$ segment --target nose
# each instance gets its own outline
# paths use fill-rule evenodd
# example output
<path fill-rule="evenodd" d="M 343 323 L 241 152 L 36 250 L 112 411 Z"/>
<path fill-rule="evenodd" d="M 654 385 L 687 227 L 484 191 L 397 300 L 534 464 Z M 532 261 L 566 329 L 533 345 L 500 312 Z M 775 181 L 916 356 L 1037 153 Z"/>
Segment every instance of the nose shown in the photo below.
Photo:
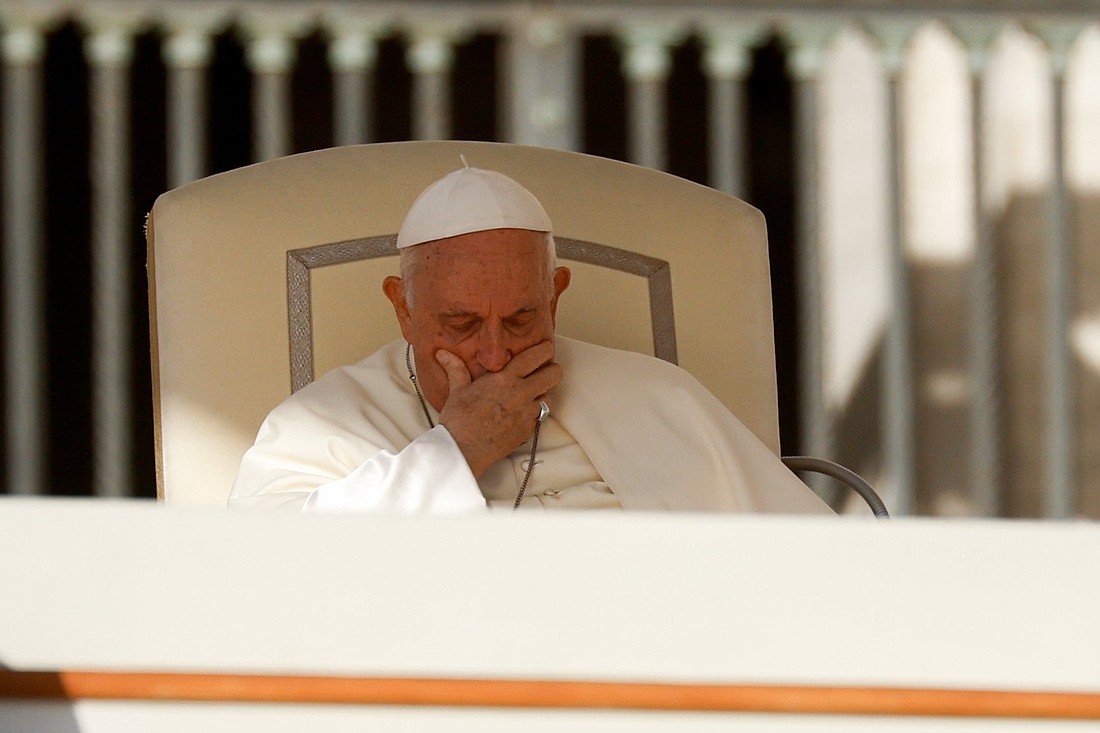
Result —
<path fill-rule="evenodd" d="M 477 356 L 479 363 L 489 372 L 499 372 L 511 360 L 512 356 L 501 328 L 487 325 L 482 330 Z"/>

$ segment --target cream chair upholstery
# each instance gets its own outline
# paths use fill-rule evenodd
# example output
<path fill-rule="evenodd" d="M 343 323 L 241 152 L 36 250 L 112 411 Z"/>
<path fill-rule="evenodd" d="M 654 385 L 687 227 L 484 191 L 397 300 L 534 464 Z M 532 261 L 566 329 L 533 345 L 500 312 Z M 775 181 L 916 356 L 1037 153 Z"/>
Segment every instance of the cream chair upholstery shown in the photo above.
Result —
<path fill-rule="evenodd" d="M 158 492 L 170 502 L 225 505 L 239 461 L 267 412 L 296 388 L 337 365 L 358 360 L 400 334 L 379 281 L 398 269 L 392 240 L 408 207 L 426 184 L 459 167 L 462 153 L 472 166 L 495 169 L 518 179 L 542 201 L 554 223 L 561 263 L 573 268 L 573 282 L 559 305 L 558 333 L 679 361 L 775 451 L 779 450 L 769 272 L 765 223 L 759 211 L 732 197 L 661 172 L 582 154 L 504 144 L 445 141 L 378 144 L 336 148 L 292 156 L 215 175 L 164 194 L 156 201 L 147 223 Z"/>

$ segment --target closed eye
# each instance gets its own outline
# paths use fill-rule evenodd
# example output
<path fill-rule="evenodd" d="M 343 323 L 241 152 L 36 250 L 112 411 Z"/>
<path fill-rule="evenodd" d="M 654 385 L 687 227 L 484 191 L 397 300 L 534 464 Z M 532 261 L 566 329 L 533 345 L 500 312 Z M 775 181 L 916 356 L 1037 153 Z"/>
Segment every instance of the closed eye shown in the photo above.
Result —
<path fill-rule="evenodd" d="M 475 318 L 462 318 L 464 319 L 445 320 L 444 324 L 451 331 L 462 334 L 471 332 L 476 328 L 480 321 Z"/>
<path fill-rule="evenodd" d="M 505 320 L 505 325 L 509 330 L 518 331 L 524 330 L 535 321 L 537 314 L 535 310 L 525 310 L 511 316 Z"/>

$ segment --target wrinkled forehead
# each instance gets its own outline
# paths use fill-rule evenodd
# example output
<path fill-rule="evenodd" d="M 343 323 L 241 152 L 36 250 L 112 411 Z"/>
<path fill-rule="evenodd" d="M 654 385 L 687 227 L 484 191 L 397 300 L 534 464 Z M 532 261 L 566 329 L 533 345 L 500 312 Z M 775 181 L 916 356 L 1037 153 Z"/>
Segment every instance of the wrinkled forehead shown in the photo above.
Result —
<path fill-rule="evenodd" d="M 542 291 L 551 277 L 551 263 L 547 251 L 547 234 L 513 229 L 497 229 L 428 242 L 408 249 L 408 255 L 414 258 L 409 276 L 413 278 L 413 286 L 417 296 L 430 294 L 442 297 L 459 293 L 465 297 L 472 294 L 487 295 L 491 293 Z"/>

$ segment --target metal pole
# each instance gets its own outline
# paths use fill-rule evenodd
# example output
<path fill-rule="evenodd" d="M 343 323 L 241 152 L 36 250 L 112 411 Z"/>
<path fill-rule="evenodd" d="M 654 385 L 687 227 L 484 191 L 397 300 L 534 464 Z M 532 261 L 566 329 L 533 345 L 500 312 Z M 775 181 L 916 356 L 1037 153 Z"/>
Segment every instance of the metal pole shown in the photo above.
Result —
<path fill-rule="evenodd" d="M 127 28 L 109 28 L 95 32 L 87 39 L 87 51 L 91 65 L 92 133 L 91 167 L 92 173 L 93 368 L 94 460 L 94 491 L 98 497 L 128 496 L 132 493 L 131 449 L 130 340 L 130 282 L 129 111 L 129 69 L 133 43 Z"/>
<path fill-rule="evenodd" d="M 889 192 L 893 222 L 889 263 L 889 277 L 891 285 L 891 313 L 886 335 L 884 371 L 885 462 L 894 484 L 891 499 L 894 516 L 912 514 L 914 504 L 914 478 L 915 470 L 913 424 L 914 416 L 911 337 L 912 310 L 910 306 L 908 258 L 905 249 L 902 191 L 903 171 L 901 158 L 902 135 L 899 117 L 899 87 L 897 74 L 890 74 L 888 98 L 891 141 L 889 149 L 891 176 Z"/>
<path fill-rule="evenodd" d="M 710 180 L 713 187 L 741 198 L 745 197 L 745 157 L 743 153 L 744 131 L 743 78 L 712 75 L 708 82 L 709 97 L 708 126 L 710 145 Z"/>
<path fill-rule="evenodd" d="M 578 150 L 580 135 L 579 97 L 580 71 L 580 51 L 577 33 L 559 18 L 548 12 L 536 12 L 510 25 L 501 56 L 506 90 L 504 119 L 507 123 L 506 140 L 516 143 L 568 150 Z"/>
<path fill-rule="evenodd" d="M 995 34 L 990 28 L 980 28 L 963 35 L 969 51 L 970 71 L 972 174 L 974 184 L 972 205 L 975 239 L 969 286 L 969 357 L 971 385 L 970 470 L 971 496 L 975 512 L 981 516 L 997 516 L 1001 508 L 999 485 L 1001 457 L 999 426 L 1001 410 L 998 381 L 998 312 L 995 275 L 996 265 L 992 235 L 984 204 L 985 159 L 984 154 L 984 75 L 987 68 L 990 49 Z"/>
<path fill-rule="evenodd" d="M 292 151 L 292 141 L 290 95 L 290 74 L 296 61 L 296 39 L 312 25 L 316 8 L 311 4 L 247 4 L 238 10 L 236 21 L 243 31 L 246 42 L 246 61 L 253 76 L 252 108 L 253 159 L 259 162 L 285 156 Z"/>
<path fill-rule="evenodd" d="M 451 122 L 450 70 L 453 63 L 453 49 L 446 33 L 425 33 L 414 38 L 407 51 L 407 62 L 414 75 L 413 102 L 413 135 L 416 140 L 446 139 L 450 136 Z"/>
<path fill-rule="evenodd" d="M 713 187 L 741 198 L 746 197 L 744 80 L 751 65 L 751 47 L 757 43 L 763 33 L 761 25 L 747 22 L 742 24 L 717 26 L 704 34 L 705 51 L 703 61 L 704 70 L 708 79 L 708 127 L 710 156 L 710 180 Z"/>
<path fill-rule="evenodd" d="M 1081 29 L 1077 23 L 1050 23 L 1036 26 L 1037 34 L 1046 42 L 1050 52 L 1052 93 L 1053 137 L 1052 143 L 1053 167 L 1047 217 L 1047 269 L 1046 356 L 1047 446 L 1045 470 L 1047 489 L 1043 500 L 1046 517 L 1062 519 L 1073 517 L 1077 508 L 1076 485 L 1076 444 L 1073 358 L 1070 341 L 1070 329 L 1074 306 L 1073 267 L 1073 251 L 1070 222 L 1071 218 L 1065 163 L 1065 78 L 1070 50 Z"/>
<path fill-rule="evenodd" d="M 289 74 L 294 62 L 295 52 L 294 44 L 289 35 L 271 32 L 251 39 L 248 45 L 247 57 L 249 66 L 253 74 L 253 156 L 256 161 L 263 161 L 285 156 L 291 152 L 291 136 Z"/>
<path fill-rule="evenodd" d="M 6 487 L 10 494 L 31 495 L 45 493 L 45 391 L 42 376 L 45 372 L 45 324 L 43 294 L 44 279 L 41 174 L 42 141 L 41 136 L 42 98 L 41 61 L 45 48 L 40 30 L 16 27 L 4 33 L 2 41 L 4 63 L 3 110 L 5 121 L 3 143 L 4 309 L 6 325 L 4 349 L 5 381 Z"/>
<path fill-rule="evenodd" d="M 1070 518 L 1075 512 L 1075 471 L 1073 390 L 1073 366 L 1069 335 L 1073 301 L 1072 270 L 1072 250 L 1068 226 L 1069 210 L 1065 171 L 1064 109 L 1065 91 L 1064 69 L 1056 69 L 1053 80 L 1054 150 L 1054 167 L 1047 220 L 1048 231 L 1047 342 L 1047 397 L 1048 427 L 1046 472 L 1049 489 L 1046 498 L 1046 516 L 1054 518 Z"/>
<path fill-rule="evenodd" d="M 378 9 L 368 4 L 347 4 L 328 8 L 322 13 L 320 22 L 329 37 L 328 61 L 333 73 L 333 138 L 336 145 L 349 145 L 369 142 L 374 139 L 373 119 L 374 71 L 377 59 L 377 40 L 391 29 L 401 14 L 395 7 Z"/>
<path fill-rule="evenodd" d="M 372 37 L 364 33 L 338 34 L 329 45 L 329 62 L 334 74 L 334 140 L 336 145 L 347 145 L 369 142 L 373 136 L 371 121 L 371 101 L 373 93 L 371 72 L 374 66 L 376 55 L 376 44 Z"/>
<path fill-rule="evenodd" d="M 824 28 L 800 27 L 791 33 L 792 47 L 789 57 L 790 68 L 795 81 L 795 93 L 797 189 L 797 278 L 799 290 L 800 350 L 799 359 L 802 454 L 817 457 L 832 456 L 834 443 L 832 421 L 825 394 L 824 375 L 825 326 L 820 233 L 819 170 L 817 87 L 827 45 L 831 36 Z M 811 487 L 821 492 L 826 485 L 817 475 L 808 478 Z"/>
<path fill-rule="evenodd" d="M 911 20 L 877 23 L 872 30 L 881 43 L 887 79 L 887 106 L 889 138 L 887 166 L 889 170 L 889 199 L 892 222 L 888 276 L 891 287 L 891 311 L 885 334 L 883 370 L 883 386 L 884 462 L 892 484 L 889 500 L 893 514 L 903 516 L 913 513 L 915 501 L 915 464 L 913 362 L 911 343 L 912 310 L 910 299 L 910 276 L 905 243 L 903 134 L 900 95 L 900 79 L 905 66 L 907 49 L 919 25 Z"/>
<path fill-rule="evenodd" d="M 678 27 L 655 25 L 627 26 L 622 35 L 624 44 L 623 71 L 628 83 L 628 157 L 633 163 L 660 170 L 667 169 L 666 114 L 666 83 L 671 65 L 670 46 L 679 40 L 682 32 Z"/>
<path fill-rule="evenodd" d="M 204 176 L 206 172 L 206 121 L 207 117 L 206 72 L 212 53 L 212 46 L 209 36 L 198 32 L 184 31 L 169 36 L 164 47 L 164 55 L 168 68 L 168 185 L 174 188 Z"/>

